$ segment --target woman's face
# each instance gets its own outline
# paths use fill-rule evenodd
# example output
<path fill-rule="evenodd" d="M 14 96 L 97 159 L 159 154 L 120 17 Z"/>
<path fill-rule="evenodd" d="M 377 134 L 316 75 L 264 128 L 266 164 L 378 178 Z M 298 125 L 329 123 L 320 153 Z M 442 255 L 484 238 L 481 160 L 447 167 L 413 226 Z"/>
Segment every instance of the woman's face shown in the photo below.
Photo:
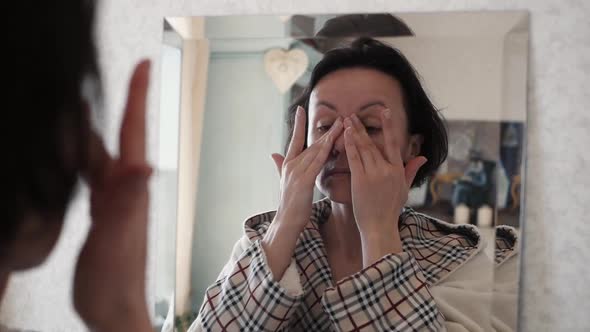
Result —
<path fill-rule="evenodd" d="M 402 159 L 405 163 L 408 159 L 419 155 L 421 140 L 419 135 L 409 135 L 407 128 L 407 117 L 404 109 L 401 88 L 397 80 L 386 74 L 374 69 L 360 68 L 349 68 L 335 71 L 327 75 L 318 82 L 310 95 L 307 140 L 309 146 L 322 136 L 340 116 L 343 120 L 355 114 L 364 125 L 369 136 L 380 152 L 384 153 L 384 137 L 382 131 L 381 112 L 386 109 L 391 110 L 394 132 L 394 138 L 400 143 Z M 351 177 L 344 145 L 344 137 L 342 133 L 336 140 L 332 151 L 323 168 L 316 179 L 316 185 L 320 191 L 331 200 L 340 203 L 351 204 Z"/>

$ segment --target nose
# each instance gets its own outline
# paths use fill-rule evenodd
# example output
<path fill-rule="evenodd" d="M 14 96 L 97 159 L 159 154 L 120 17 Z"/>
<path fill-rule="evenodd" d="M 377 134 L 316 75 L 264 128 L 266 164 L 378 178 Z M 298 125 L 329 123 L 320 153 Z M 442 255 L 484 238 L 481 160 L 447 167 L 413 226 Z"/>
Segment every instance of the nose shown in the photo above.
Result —
<path fill-rule="evenodd" d="M 344 131 L 342 131 L 342 133 L 337 137 L 335 141 L 332 149 L 332 153 L 333 155 L 337 155 L 341 153 L 345 153 L 344 136 Z"/>

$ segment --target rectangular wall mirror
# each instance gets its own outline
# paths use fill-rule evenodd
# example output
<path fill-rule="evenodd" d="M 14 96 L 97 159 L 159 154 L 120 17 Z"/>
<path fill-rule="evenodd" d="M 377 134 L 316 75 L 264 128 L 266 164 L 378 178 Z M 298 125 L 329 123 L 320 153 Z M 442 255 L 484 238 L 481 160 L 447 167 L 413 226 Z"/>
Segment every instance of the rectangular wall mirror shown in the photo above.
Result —
<path fill-rule="evenodd" d="M 165 165 L 156 204 L 160 205 L 156 313 L 161 331 L 244 330 L 327 331 L 331 330 L 404 331 L 446 328 L 450 331 L 517 331 L 520 234 L 523 219 L 529 17 L 525 11 L 263 16 L 166 17 L 163 24 L 160 157 Z M 278 209 L 288 215 L 305 216 L 294 237 L 284 236 L 273 212 Z M 285 155 L 292 168 L 284 166 L 282 182 L 271 154 L 286 154 L 293 130 L 305 147 Z M 294 127 L 296 105 L 302 106 L 304 127 Z M 313 174 L 306 190 L 284 179 L 302 179 Z M 289 210 L 296 202 L 309 195 L 309 208 Z M 414 178 L 412 173 L 423 154 L 428 159 Z M 411 179 L 422 180 L 407 192 Z M 347 119 L 342 128 L 335 124 L 338 118 Z M 332 141 L 321 143 L 324 135 L 333 135 Z M 276 243 L 267 232 L 276 232 Z"/>

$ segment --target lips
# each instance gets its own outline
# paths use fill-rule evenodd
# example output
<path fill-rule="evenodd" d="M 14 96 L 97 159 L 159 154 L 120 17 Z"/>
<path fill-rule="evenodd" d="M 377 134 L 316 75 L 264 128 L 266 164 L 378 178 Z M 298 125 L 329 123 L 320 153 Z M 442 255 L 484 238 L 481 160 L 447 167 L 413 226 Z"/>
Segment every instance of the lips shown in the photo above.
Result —
<path fill-rule="evenodd" d="M 325 176 L 328 177 L 338 175 L 350 175 L 350 170 L 347 168 L 333 168 L 335 169 L 330 169 L 326 171 Z"/>

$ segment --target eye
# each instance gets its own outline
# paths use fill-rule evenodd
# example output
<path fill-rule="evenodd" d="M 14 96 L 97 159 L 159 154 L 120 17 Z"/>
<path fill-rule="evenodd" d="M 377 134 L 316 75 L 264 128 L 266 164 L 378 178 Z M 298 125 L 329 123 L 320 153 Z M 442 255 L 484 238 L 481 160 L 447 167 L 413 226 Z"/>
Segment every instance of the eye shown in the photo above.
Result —
<path fill-rule="evenodd" d="M 321 124 L 317 126 L 316 129 L 318 132 L 322 133 L 326 132 L 331 128 L 332 124 Z"/>
<path fill-rule="evenodd" d="M 365 128 L 367 132 L 367 134 L 371 135 L 375 135 L 381 132 L 382 128 L 368 125 L 365 125 Z"/>

